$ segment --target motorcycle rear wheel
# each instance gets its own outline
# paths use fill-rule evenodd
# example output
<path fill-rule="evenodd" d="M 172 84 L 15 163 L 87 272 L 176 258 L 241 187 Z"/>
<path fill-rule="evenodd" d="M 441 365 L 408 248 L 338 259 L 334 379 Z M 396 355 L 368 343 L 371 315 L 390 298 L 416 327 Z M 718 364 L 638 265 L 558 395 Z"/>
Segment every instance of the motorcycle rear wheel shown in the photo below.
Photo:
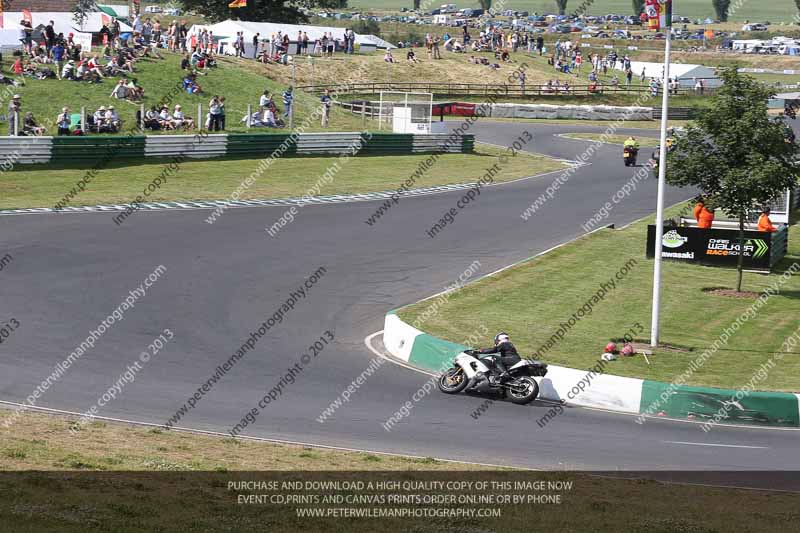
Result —
<path fill-rule="evenodd" d="M 461 367 L 452 368 L 440 376 L 437 382 L 438 387 L 440 391 L 446 394 L 457 394 L 466 388 L 470 381 Z"/>
<path fill-rule="evenodd" d="M 513 387 L 507 387 L 507 396 L 511 401 L 513 403 L 521 405 L 526 404 L 536 399 L 539 393 L 539 387 L 537 382 L 531 377 L 525 376 L 518 378 L 514 383 L 510 383 Z"/>

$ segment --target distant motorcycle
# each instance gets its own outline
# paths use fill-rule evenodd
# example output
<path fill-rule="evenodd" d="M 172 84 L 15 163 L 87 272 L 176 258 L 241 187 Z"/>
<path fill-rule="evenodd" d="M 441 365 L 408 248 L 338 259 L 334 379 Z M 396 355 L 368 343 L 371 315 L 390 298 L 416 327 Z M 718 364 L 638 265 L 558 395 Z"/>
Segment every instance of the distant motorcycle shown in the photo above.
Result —
<path fill-rule="evenodd" d="M 493 375 L 489 377 L 488 384 L 489 390 L 507 396 L 514 404 L 526 404 L 536 399 L 539 393 L 539 387 L 534 377 L 547 375 L 547 365 L 538 361 L 524 359 L 508 369 L 508 377 L 501 382 L 499 378 Z M 439 377 L 438 384 L 439 390 L 446 394 L 456 394 L 464 390 L 479 373 L 489 376 L 489 368 L 476 356 L 478 352 L 467 350 L 457 355 L 454 360 L 453 367 Z"/>
<path fill-rule="evenodd" d="M 623 151 L 623 156 L 624 162 L 626 167 L 636 166 L 637 162 L 638 153 L 639 149 L 632 147 L 625 147 Z"/>

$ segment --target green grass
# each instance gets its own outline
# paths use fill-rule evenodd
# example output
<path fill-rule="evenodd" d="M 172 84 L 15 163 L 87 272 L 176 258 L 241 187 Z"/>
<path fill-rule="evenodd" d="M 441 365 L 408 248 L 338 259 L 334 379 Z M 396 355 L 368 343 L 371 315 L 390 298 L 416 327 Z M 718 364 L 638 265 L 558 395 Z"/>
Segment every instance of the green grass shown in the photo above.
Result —
<path fill-rule="evenodd" d="M 585 133 L 568 133 L 563 135 L 563 137 L 580 140 L 593 141 L 600 141 L 603 136 L 602 134 Z M 659 141 L 660 140 L 648 137 L 641 137 L 637 139 L 642 148 L 653 148 L 659 146 Z M 623 135 L 611 135 L 606 137 L 605 142 L 609 144 L 615 144 L 622 145 L 629 136 Z"/>
<path fill-rule="evenodd" d="M 731 21 L 768 21 L 772 22 L 789 21 L 798 12 L 793 0 L 776 0 L 769 2 L 751 0 L 743 3 L 741 8 L 729 16 Z M 693 19 L 710 17 L 715 19 L 715 13 L 710 0 L 676 0 L 673 14 Z M 587 15 L 619 14 L 624 15 L 633 14 L 631 0 L 595 0 L 586 11 Z M 526 10 L 533 14 L 557 13 L 556 3 L 552 0 L 512 0 L 503 4 L 503 9 Z M 375 10 L 399 9 L 403 7 L 411 8 L 411 3 L 404 0 L 350 0 L 347 4 L 351 7 Z M 477 2 L 465 0 L 456 0 L 452 2 L 434 2 L 426 10 L 433 9 L 444 3 L 455 3 L 459 8 L 476 7 Z M 571 13 L 584 3 L 583 0 L 569 0 L 565 12 Z"/>
<path fill-rule="evenodd" d="M 261 160 L 247 159 L 215 159 L 199 161 L 184 161 L 161 188 L 148 197 L 148 201 L 226 199 L 258 165 Z M 0 208 L 47 207 L 55 205 L 87 172 L 82 168 L 28 167 L 18 166 L 19 170 L 4 173 L 0 186 Z M 320 195 L 370 192 L 394 189 L 414 172 L 418 164 L 429 158 L 429 154 L 390 156 L 363 156 L 349 159 L 331 182 L 320 190 Z M 339 157 L 285 157 L 279 159 L 242 195 L 242 199 L 292 197 L 305 195 L 333 163 L 339 161 Z M 116 164 L 101 170 L 85 190 L 70 205 L 130 202 L 163 170 L 164 162 L 155 161 L 140 165 Z M 505 150 L 479 144 L 473 154 L 442 154 L 435 165 L 417 182 L 417 187 L 477 181 Z M 508 160 L 498 181 L 506 181 L 560 169 L 564 166 L 553 159 L 521 153 Z"/>
<path fill-rule="evenodd" d="M 214 94 L 226 97 L 226 131 L 247 131 L 241 120 L 246 114 L 248 103 L 257 111 L 259 97 L 266 88 L 274 94 L 274 101 L 283 113 L 281 95 L 289 83 L 265 76 L 254 67 L 255 62 L 219 57 L 219 67 L 208 71 L 208 75 L 198 77 L 198 81 L 203 88 L 204 95 L 189 95 L 183 91 L 176 95 L 169 106 L 171 112 L 175 104 L 180 104 L 187 115 L 197 119 L 197 103 L 203 104 L 203 117 L 208 109 L 209 101 Z M 69 106 L 72 113 L 78 113 L 83 105 L 86 109 L 87 114 L 92 113 L 100 106 L 114 105 L 123 121 L 123 130 L 128 131 L 135 127 L 135 113 L 139 109 L 138 105 L 114 99 L 109 96 L 118 78 L 109 78 L 98 84 L 56 80 L 37 80 L 26 77 L 25 86 L 15 89 L 22 97 L 22 112 L 32 111 L 38 120 L 47 126 L 49 134 L 54 134 L 56 130 L 53 124 L 62 107 Z M 164 100 L 183 79 L 183 72 L 180 68 L 181 55 L 163 51 L 164 60 L 143 59 L 136 65 L 136 72 L 132 75 L 145 90 L 144 104 L 146 109 Z M 351 114 L 334 110 L 328 131 L 354 131 L 364 129 L 361 118 Z M 295 102 L 295 125 L 301 124 L 319 105 L 319 98 L 297 92 Z M 322 131 L 320 123 L 315 121 L 306 131 Z M 260 128 L 252 131 L 271 131 Z"/>
<path fill-rule="evenodd" d="M 792 531 L 797 521 L 795 494 L 715 488 L 689 485 L 668 485 L 652 481 L 617 479 L 570 472 L 524 472 L 422 458 L 389 456 L 250 441 L 171 431 L 158 432 L 130 424 L 87 425 L 76 437 L 69 432 L 70 417 L 29 412 L 0 439 L 0 492 L 0 521 L 16 532 L 67 531 L 250 531 L 336 533 L 344 527 L 351 533 L 392 532 L 492 531 L 531 532 L 531 522 L 548 531 L 733 531 Z M 412 494 L 407 490 L 383 491 L 366 488 L 366 481 L 419 481 L 572 482 L 571 489 L 513 490 L 414 490 L 419 494 L 561 494 L 561 504 L 457 505 L 461 508 L 501 508 L 501 518 L 461 518 L 456 526 L 451 518 L 298 518 L 295 508 L 392 508 L 400 505 L 239 503 L 238 495 L 270 495 L 351 494 Z M 356 491 L 237 488 L 230 481 L 365 481 L 365 489 Z M 428 509 L 454 506 L 425 505 Z M 0 421 L 11 411 L 1 410 Z"/>
<path fill-rule="evenodd" d="M 455 294 L 436 316 L 426 321 L 422 329 L 435 336 L 456 341 L 473 333 L 477 321 L 492 331 L 508 331 L 522 354 L 533 354 L 598 290 L 601 282 L 607 282 L 631 257 L 637 262 L 628 275 L 545 355 L 545 361 L 574 368 L 587 368 L 595 363 L 609 338 L 620 338 L 638 322 L 643 330 L 634 337 L 649 342 L 653 263 L 644 257 L 647 225 L 654 217 L 649 217 L 623 230 L 604 230 L 494 276 L 470 285 Z M 680 373 L 753 303 L 753 299 L 738 299 L 716 296 L 702 292 L 703 287 L 735 287 L 736 270 L 698 266 L 666 261 L 663 265 L 661 342 L 691 348 L 694 352 L 682 353 L 657 350 L 648 367 L 643 357 L 622 358 L 607 367 L 607 373 L 669 382 Z M 687 384 L 732 388 L 745 384 L 753 374 L 798 327 L 800 312 L 800 276 L 795 276 L 782 286 L 781 294 L 772 297 L 755 318 L 746 322 L 722 349 L 694 373 Z M 758 386 L 765 390 L 800 391 L 800 357 L 788 357 Z M 762 291 L 776 281 L 779 276 L 745 273 L 743 290 Z M 789 256 L 782 263 L 785 267 L 800 259 L 800 244 L 794 240 L 798 226 L 791 227 Z M 401 311 L 400 316 L 410 323 L 428 305 L 424 301 Z"/>

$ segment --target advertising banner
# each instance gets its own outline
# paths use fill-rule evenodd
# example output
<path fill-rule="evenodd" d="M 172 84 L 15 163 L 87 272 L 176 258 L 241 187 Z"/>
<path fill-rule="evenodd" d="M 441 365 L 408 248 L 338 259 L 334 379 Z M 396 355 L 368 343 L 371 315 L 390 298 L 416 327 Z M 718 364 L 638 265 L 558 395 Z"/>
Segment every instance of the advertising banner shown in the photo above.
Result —
<path fill-rule="evenodd" d="M 703 229 L 692 227 L 665 227 L 661 247 L 662 258 L 697 263 L 710 266 L 737 266 L 740 251 L 739 234 L 738 230 L 726 229 Z M 785 244 L 782 232 L 775 233 L 752 231 L 745 231 L 745 240 L 743 250 L 744 261 L 743 265 L 746 270 L 769 270 L 769 268 L 786 253 L 772 253 L 772 244 L 780 244 L 782 249 Z M 655 225 L 649 225 L 646 254 L 648 258 L 654 258 L 655 242 Z"/>

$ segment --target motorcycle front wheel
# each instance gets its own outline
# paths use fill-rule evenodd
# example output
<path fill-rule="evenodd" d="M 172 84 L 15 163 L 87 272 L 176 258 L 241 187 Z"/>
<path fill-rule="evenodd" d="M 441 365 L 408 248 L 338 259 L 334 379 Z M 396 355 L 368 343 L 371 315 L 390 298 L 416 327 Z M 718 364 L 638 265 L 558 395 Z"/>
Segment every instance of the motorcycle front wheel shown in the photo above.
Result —
<path fill-rule="evenodd" d="M 525 376 L 517 379 L 508 385 L 507 392 L 508 397 L 514 404 L 526 404 L 536 399 L 539 393 L 539 387 L 537 382 L 531 377 Z"/>
<path fill-rule="evenodd" d="M 439 377 L 437 384 L 440 391 L 446 394 L 457 394 L 466 388 L 470 380 L 469 379 L 464 372 L 462 368 L 457 367 L 449 370 Z"/>

